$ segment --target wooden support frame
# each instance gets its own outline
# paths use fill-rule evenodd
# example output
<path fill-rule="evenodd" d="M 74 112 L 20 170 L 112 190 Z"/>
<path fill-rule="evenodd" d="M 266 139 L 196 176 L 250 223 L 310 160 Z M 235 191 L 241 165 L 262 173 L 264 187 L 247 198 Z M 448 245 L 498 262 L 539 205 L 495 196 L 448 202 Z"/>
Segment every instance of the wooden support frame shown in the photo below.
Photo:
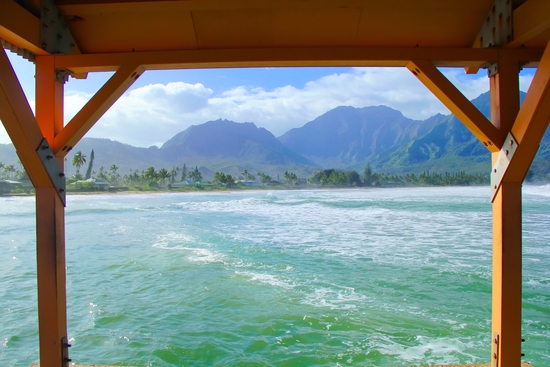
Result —
<path fill-rule="evenodd" d="M 413 60 L 407 64 L 407 68 L 464 124 L 491 152 L 497 152 L 501 149 L 504 139 L 503 134 L 464 96 L 434 65 L 430 60 Z"/>
<path fill-rule="evenodd" d="M 66 343 L 67 335 L 66 288 L 65 234 L 65 207 L 54 188 L 36 188 L 37 240 L 37 267 L 39 336 L 40 364 L 46 366 L 68 366 L 68 355 Z M 36 58 L 36 119 L 39 127 L 51 146 L 56 135 L 63 126 L 63 83 L 57 82 L 53 56 Z M 58 159 L 58 163 L 62 169 L 64 165 L 63 159 Z"/>
<path fill-rule="evenodd" d="M 522 183 L 535 156 L 542 138 L 550 122 L 550 41 L 533 79 L 522 106 L 514 121 L 498 122 L 503 125 L 501 130 L 509 130 L 517 143 L 516 151 L 501 176 L 501 181 L 492 183 L 498 192 L 503 182 Z M 507 116 L 508 120 L 517 114 L 511 114 L 512 110 L 507 113 L 501 113 L 500 116 Z M 508 104 L 500 101 L 501 108 L 505 108 Z M 502 91 L 495 91 L 495 95 Z M 494 83 L 492 80 L 491 84 L 492 88 Z"/>
<path fill-rule="evenodd" d="M 462 67 L 491 64 L 497 62 L 501 50 L 494 48 L 402 48 L 322 47 L 320 48 L 262 48 L 203 50 L 133 52 L 102 54 L 60 55 L 55 56 L 56 68 L 64 68 L 76 73 L 103 71 L 115 71 L 122 65 L 143 65 L 146 70 L 159 70 L 197 68 L 265 67 L 306 66 L 338 66 L 405 67 L 410 60 L 429 59 L 438 67 Z M 511 50 L 522 63 L 529 66 L 535 65 L 542 57 L 543 49 L 520 49 Z"/>
<path fill-rule="evenodd" d="M 17 151 L 19 157 L 29 176 L 35 187 L 54 187 L 47 172 L 36 151 L 44 137 L 39 127 L 36 122 L 36 120 L 9 60 L 4 50 L 0 48 L 0 118 Z"/>
<path fill-rule="evenodd" d="M 506 183 L 496 195 L 493 201 L 493 226 L 492 303 L 492 338 L 491 359 L 493 367 L 502 367 L 519 366 L 521 359 L 522 277 L 522 217 L 521 182 L 516 183 Z M 519 84 L 519 61 L 512 55 L 503 53 L 503 57 L 498 62 L 498 73 L 490 77 L 491 109 L 491 121 L 502 133 L 507 134 L 512 128 L 520 107 Z M 493 153 L 493 161 L 496 165 L 500 152 Z"/>
<path fill-rule="evenodd" d="M 547 30 L 550 29 L 550 3 L 546 0 L 528 0 L 516 9 L 513 14 L 513 19 L 514 39 L 505 46 L 511 48 L 518 47 Z"/>
<path fill-rule="evenodd" d="M 118 99 L 143 73 L 145 70 L 141 65 L 123 65 L 116 72 L 106 83 L 59 133 L 55 138 L 53 145 L 54 154 L 59 157 L 65 157 L 72 148 L 89 130 L 99 119 Z"/>
<path fill-rule="evenodd" d="M 22 49 L 26 49 L 37 55 L 47 55 L 48 53 L 40 47 L 40 30 L 41 28 L 40 19 L 12 0 L 0 0 L 0 9 L 3 9 L 0 13 L 0 37 L 10 43 Z"/>

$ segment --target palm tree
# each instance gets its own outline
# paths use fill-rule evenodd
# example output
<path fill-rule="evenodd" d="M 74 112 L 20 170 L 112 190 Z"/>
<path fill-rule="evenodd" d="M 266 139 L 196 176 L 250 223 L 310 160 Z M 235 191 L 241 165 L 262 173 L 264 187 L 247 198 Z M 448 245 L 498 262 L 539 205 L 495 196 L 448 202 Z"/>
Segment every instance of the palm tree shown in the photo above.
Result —
<path fill-rule="evenodd" d="M 119 167 L 114 164 L 113 163 L 110 167 L 110 175 L 109 177 L 111 182 L 113 183 L 117 183 L 119 180 L 120 176 L 117 172 Z"/>
<path fill-rule="evenodd" d="M 11 180 L 13 178 L 13 174 L 16 170 L 16 169 L 14 165 L 9 165 L 5 167 L 4 170 L 8 175 L 8 176 Z"/>
<path fill-rule="evenodd" d="M 170 174 L 170 182 L 173 183 L 175 182 L 175 178 L 178 174 L 180 169 L 178 168 L 180 167 L 175 167 L 169 172 Z"/>
<path fill-rule="evenodd" d="M 79 151 L 74 154 L 72 164 L 76 169 L 76 172 L 75 177 L 77 178 L 81 178 L 80 171 L 79 172 L 80 167 L 84 165 L 86 162 L 86 156 L 81 153 L 83 152 Z"/>
<path fill-rule="evenodd" d="M 144 173 L 144 178 L 148 180 L 149 181 L 156 181 L 158 177 L 158 175 L 154 167 L 149 167 Z"/>
<path fill-rule="evenodd" d="M 0 162 L 0 174 L 1 172 L 2 171 L 3 171 L 5 166 L 4 163 Z M 1 173 L 0 175 L 0 179 L 2 177 Z"/>
<path fill-rule="evenodd" d="M 170 178 L 170 172 L 164 168 L 163 168 L 158 171 L 158 176 L 164 186 L 166 179 Z"/>

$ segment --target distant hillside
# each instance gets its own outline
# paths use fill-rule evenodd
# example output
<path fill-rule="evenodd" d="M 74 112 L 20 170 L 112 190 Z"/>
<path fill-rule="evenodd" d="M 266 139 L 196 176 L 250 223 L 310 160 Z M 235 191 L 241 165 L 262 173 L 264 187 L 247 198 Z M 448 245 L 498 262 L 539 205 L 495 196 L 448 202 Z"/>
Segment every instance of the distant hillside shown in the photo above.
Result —
<path fill-rule="evenodd" d="M 471 173 L 488 173 L 491 166 L 490 155 L 487 150 L 455 116 L 450 115 L 445 118 L 443 122 L 434 127 L 426 134 L 399 145 L 370 159 L 369 162 L 375 170 L 393 173 L 421 172 L 427 170 L 439 172 L 465 170 Z M 490 119 L 490 95 L 488 92 L 471 101 L 486 117 Z M 521 92 L 522 101 L 526 93 Z"/>
<path fill-rule="evenodd" d="M 214 121 L 210 121 L 200 125 L 192 126 L 167 141 L 159 150 L 162 158 L 180 166 L 184 163 L 190 163 L 206 166 L 215 171 L 220 171 L 233 174 L 239 174 L 243 169 L 247 169 L 255 173 L 259 171 L 270 174 L 274 174 L 290 170 L 294 170 L 304 174 L 310 174 L 317 164 L 290 150 L 280 143 L 273 134 L 263 128 L 259 128 L 253 123 L 237 123 L 222 119 Z"/>
<path fill-rule="evenodd" d="M 402 143 L 408 142 L 417 137 L 427 133 L 447 118 L 442 115 L 437 115 L 425 121 L 418 121 L 407 118 L 400 112 L 385 106 L 376 106 L 363 108 L 343 107 L 338 107 L 328 112 L 299 128 L 294 128 L 278 138 L 285 146 L 310 159 L 321 166 L 343 168 L 364 163 L 369 158 L 387 151 Z"/>
<path fill-rule="evenodd" d="M 287 170 L 297 173 L 300 177 L 309 177 L 323 168 L 355 169 L 361 173 L 368 163 L 375 171 L 393 174 L 419 173 L 423 171 L 452 172 L 464 170 L 470 173 L 488 173 L 490 169 L 490 155 L 484 146 L 452 115 L 436 115 L 424 121 L 419 121 L 406 118 L 398 111 L 385 106 L 361 108 L 337 107 L 299 128 L 292 129 L 278 138 L 263 128 L 259 128 L 253 123 L 237 123 L 226 120 L 210 121 L 200 125 L 192 126 L 174 136 L 160 147 L 139 148 L 106 139 L 84 138 L 68 156 L 67 173 L 72 175 L 75 171 L 70 163 L 75 152 L 80 151 L 88 157 L 93 148 L 95 153 L 94 171 L 98 172 L 102 165 L 107 171 L 112 164 L 118 165 L 120 174 L 127 174 L 131 169 L 144 170 L 152 165 L 155 169 L 181 167 L 186 164 L 188 168 L 199 167 L 205 178 L 210 179 L 216 171 L 237 175 L 245 169 L 252 173 L 263 172 L 275 177 Z M 550 132 L 546 132 L 533 166 L 534 176 L 538 179 L 550 179 Z M 0 144 L 0 162 L 7 164 L 17 164 L 17 157 L 11 144 L 5 145 Z M 488 117 L 490 113 L 490 99 L 488 92 L 471 101 Z"/>

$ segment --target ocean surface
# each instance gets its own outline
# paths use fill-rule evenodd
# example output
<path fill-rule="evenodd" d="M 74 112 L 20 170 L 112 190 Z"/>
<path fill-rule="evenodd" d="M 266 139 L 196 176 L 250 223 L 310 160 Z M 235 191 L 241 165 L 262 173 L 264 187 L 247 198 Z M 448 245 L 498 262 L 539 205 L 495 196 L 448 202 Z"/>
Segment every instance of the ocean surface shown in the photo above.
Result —
<path fill-rule="evenodd" d="M 68 316 L 71 357 L 75 363 L 126 366 L 391 366 L 484 362 L 490 361 L 491 277 L 491 208 L 489 187 L 462 187 L 458 188 L 415 188 L 215 193 L 69 196 L 66 217 Z M 0 366 L 28 366 L 38 360 L 34 197 L 0 197 Z M 550 186 L 528 186 L 524 187 L 523 312 L 524 359 L 539 367 L 550 367 Z"/>

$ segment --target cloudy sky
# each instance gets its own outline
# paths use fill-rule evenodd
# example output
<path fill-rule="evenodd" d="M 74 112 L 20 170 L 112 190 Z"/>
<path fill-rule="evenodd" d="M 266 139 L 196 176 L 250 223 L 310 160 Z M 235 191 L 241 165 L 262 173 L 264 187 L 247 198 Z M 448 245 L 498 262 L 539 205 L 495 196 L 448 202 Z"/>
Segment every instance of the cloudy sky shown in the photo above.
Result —
<path fill-rule="evenodd" d="M 148 71 L 136 82 L 98 122 L 86 136 L 108 138 L 136 146 L 160 145 L 174 135 L 190 126 L 221 118 L 239 122 L 253 122 L 279 136 L 291 128 L 299 127 L 331 109 L 343 105 L 358 107 L 385 105 L 400 110 L 405 116 L 415 119 L 425 119 L 437 113 L 449 114 L 448 110 L 405 68 L 251 68 L 245 69 L 217 69 L 162 71 Z M 90 73 L 87 80 L 70 80 L 65 86 L 65 118 L 66 124 L 112 74 L 108 73 Z M 472 76 L 465 75 L 463 69 L 442 69 L 443 73 L 471 100 L 489 89 L 486 70 Z M 10 60 L 19 77 L 30 104 L 34 109 L 34 65 L 10 53 Z M 533 70 L 525 70 L 520 77 L 521 90 L 526 91 L 532 79 Z M 0 125 L 0 143 L 10 143 L 9 137 Z"/>

